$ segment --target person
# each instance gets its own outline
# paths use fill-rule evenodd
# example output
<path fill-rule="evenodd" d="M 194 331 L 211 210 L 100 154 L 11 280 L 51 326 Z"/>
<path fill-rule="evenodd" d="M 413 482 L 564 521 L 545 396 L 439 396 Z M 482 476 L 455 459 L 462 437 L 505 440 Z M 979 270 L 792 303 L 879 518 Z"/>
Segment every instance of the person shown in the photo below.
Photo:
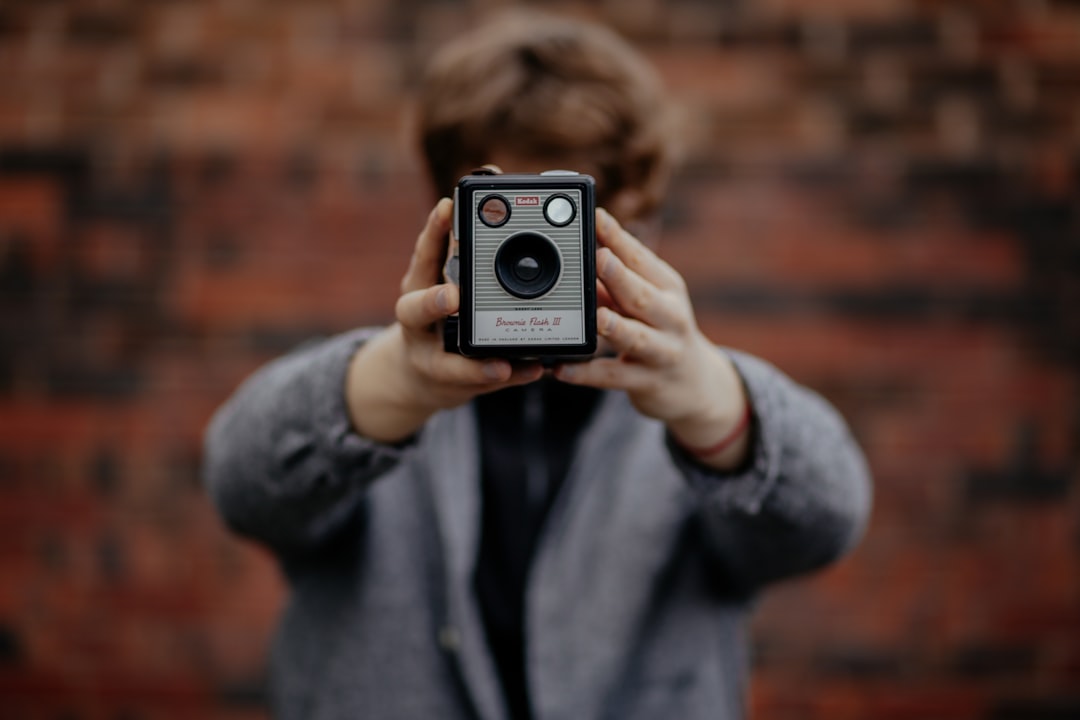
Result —
<path fill-rule="evenodd" d="M 396 307 L 396 322 L 385 328 L 355 330 L 296 351 L 258 371 L 218 410 L 207 431 L 204 479 L 229 527 L 272 548 L 290 584 L 290 598 L 272 649 L 270 691 L 279 718 L 619 718 L 737 718 L 743 715 L 747 669 L 746 626 L 753 601 L 767 584 L 826 565 L 854 545 L 865 524 L 871 496 L 867 467 L 843 420 L 824 400 L 761 359 L 713 344 L 698 328 L 683 277 L 627 228 L 651 228 L 671 171 L 671 136 L 660 82 L 645 60 L 609 29 L 584 22 L 530 14 L 499 18 L 452 42 L 435 56 L 419 89 L 417 129 L 434 188 L 445 197 L 458 177 L 488 162 L 515 173 L 566 167 L 592 174 L 597 180 L 598 297 L 597 328 L 608 350 L 584 362 L 542 367 L 536 363 L 470 359 L 444 351 L 438 322 L 459 309 L 459 290 L 441 277 L 453 202 L 439 199 L 419 234 Z"/>

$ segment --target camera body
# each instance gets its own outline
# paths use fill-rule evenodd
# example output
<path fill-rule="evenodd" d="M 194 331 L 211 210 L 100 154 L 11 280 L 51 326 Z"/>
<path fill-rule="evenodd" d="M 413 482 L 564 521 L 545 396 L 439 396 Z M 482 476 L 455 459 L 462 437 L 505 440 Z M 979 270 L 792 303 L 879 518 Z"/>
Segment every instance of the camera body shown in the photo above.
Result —
<path fill-rule="evenodd" d="M 446 276 L 459 284 L 461 301 L 456 323 L 449 321 L 444 334 L 446 349 L 471 357 L 502 357 L 514 359 L 583 359 L 596 351 L 595 182 L 591 176 L 565 171 L 552 171 L 539 174 L 473 174 L 460 179 L 454 194 L 453 232 Z"/>

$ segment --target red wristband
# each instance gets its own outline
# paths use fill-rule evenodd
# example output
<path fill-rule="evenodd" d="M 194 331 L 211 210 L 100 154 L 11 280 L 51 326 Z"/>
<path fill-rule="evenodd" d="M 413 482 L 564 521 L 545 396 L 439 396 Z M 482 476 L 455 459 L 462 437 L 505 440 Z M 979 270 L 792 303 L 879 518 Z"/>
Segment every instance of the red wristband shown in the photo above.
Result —
<path fill-rule="evenodd" d="M 703 448 L 692 448 L 682 443 L 678 443 L 682 449 L 692 456 L 698 459 L 704 459 L 719 454 L 728 448 L 741 438 L 749 427 L 752 415 L 750 403 L 747 402 L 742 416 L 734 428 L 714 445 Z"/>

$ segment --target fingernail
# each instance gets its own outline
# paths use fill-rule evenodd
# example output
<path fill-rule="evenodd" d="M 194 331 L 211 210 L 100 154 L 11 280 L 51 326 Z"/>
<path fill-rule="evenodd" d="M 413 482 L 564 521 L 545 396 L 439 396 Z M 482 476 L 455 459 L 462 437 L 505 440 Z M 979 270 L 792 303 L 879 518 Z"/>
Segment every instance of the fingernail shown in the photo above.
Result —
<path fill-rule="evenodd" d="M 598 208 L 597 212 L 599 229 L 602 231 L 606 231 L 612 222 L 613 218 L 604 208 Z"/>
<path fill-rule="evenodd" d="M 483 372 L 486 377 L 491 380 L 501 380 L 503 377 L 503 363 L 496 361 L 484 363 Z"/>
<path fill-rule="evenodd" d="M 605 277 L 608 273 L 611 267 L 612 259 L 612 253 L 605 248 L 598 254 L 599 265 L 598 268 L 598 273 L 601 277 Z"/>
<path fill-rule="evenodd" d="M 444 287 L 439 290 L 436 295 L 436 304 L 438 309 L 442 312 L 448 312 L 449 310 L 448 290 Z"/>
<path fill-rule="evenodd" d="M 578 370 L 573 366 L 569 365 L 562 365 L 557 368 L 556 373 L 557 377 L 564 380 L 572 380 Z"/>
<path fill-rule="evenodd" d="M 598 312 L 598 325 L 600 326 L 602 334 L 609 336 L 614 329 L 616 322 L 614 314 L 605 308 L 601 308 Z"/>

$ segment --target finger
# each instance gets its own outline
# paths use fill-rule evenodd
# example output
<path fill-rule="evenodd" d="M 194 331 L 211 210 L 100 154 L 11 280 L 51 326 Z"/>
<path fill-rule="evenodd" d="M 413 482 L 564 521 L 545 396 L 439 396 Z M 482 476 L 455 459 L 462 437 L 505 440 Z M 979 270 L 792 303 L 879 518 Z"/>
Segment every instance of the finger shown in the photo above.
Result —
<path fill-rule="evenodd" d="M 441 348 L 424 347 L 418 351 L 415 362 L 422 366 L 422 370 L 429 378 L 442 385 L 454 385 L 472 389 L 472 394 L 478 394 L 489 386 L 501 385 L 512 378 L 512 368 L 510 363 L 503 359 L 475 360 L 453 353 L 444 352 Z"/>
<path fill-rule="evenodd" d="M 610 248 L 625 264 L 644 278 L 661 288 L 672 289 L 683 287 L 685 284 L 680 274 L 630 233 L 621 227 L 617 220 L 603 208 L 599 208 L 596 213 L 597 227 L 597 239 L 601 246 Z"/>
<path fill-rule="evenodd" d="M 448 198 L 442 198 L 431 211 L 424 226 L 419 235 L 407 270 L 402 280 L 401 289 L 403 294 L 431 286 L 440 281 L 442 259 L 446 250 L 446 237 L 449 230 L 452 210 L 452 201 Z"/>
<path fill-rule="evenodd" d="M 430 332 L 433 324 L 458 310 L 460 303 L 459 289 L 453 284 L 442 284 L 406 293 L 398 299 L 395 310 L 396 318 L 407 332 Z"/>
<path fill-rule="evenodd" d="M 617 353 L 650 366 L 660 367 L 672 364 L 678 357 L 678 341 L 672 336 L 636 320 L 624 317 L 606 308 L 600 308 L 597 314 L 597 323 L 598 333 L 609 341 L 612 347 Z"/>
<path fill-rule="evenodd" d="M 602 248 L 597 254 L 597 272 L 610 297 L 625 315 L 639 319 L 655 327 L 669 329 L 680 329 L 686 324 L 682 309 L 671 294 L 662 291 L 628 267 L 609 248 Z"/>
<path fill-rule="evenodd" d="M 433 352 L 428 355 L 426 371 L 431 378 L 443 384 L 459 385 L 471 395 L 477 395 L 501 389 L 506 387 L 528 383 L 539 379 L 543 373 L 543 369 L 539 364 L 515 365 L 504 359 L 477 360 L 447 352 Z"/>
<path fill-rule="evenodd" d="M 513 365 L 511 377 L 500 387 L 506 387 L 525 384 L 538 380 L 543 376 L 544 368 L 538 363 L 531 363 L 523 365 Z"/>
<path fill-rule="evenodd" d="M 598 307 L 608 307 L 620 312 L 620 309 L 602 281 L 597 280 L 596 286 L 597 290 L 597 303 Z"/>
<path fill-rule="evenodd" d="M 554 373 L 558 380 L 571 384 L 588 386 L 603 389 L 634 391 L 643 389 L 652 382 L 652 371 L 641 365 L 614 358 L 598 358 L 582 363 L 570 363 L 557 366 Z"/>

